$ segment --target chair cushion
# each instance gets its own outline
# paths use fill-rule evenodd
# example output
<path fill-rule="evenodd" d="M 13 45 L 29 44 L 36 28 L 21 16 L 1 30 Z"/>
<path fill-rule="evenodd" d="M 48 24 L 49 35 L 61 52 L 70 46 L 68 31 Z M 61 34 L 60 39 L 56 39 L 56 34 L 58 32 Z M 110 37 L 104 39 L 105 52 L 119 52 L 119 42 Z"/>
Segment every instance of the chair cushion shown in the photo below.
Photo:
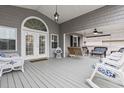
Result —
<path fill-rule="evenodd" d="M 98 67 L 98 71 L 105 75 L 109 77 L 115 78 L 115 76 L 116 76 L 114 72 L 110 70 L 105 67 Z M 94 70 L 96 68 L 96 64 L 93 64 L 92 67 Z"/>
<path fill-rule="evenodd" d="M 92 51 L 93 54 L 103 54 L 105 52 L 97 51 Z"/>
<path fill-rule="evenodd" d="M 119 52 L 124 53 L 124 48 L 120 48 L 119 51 Z"/>
<path fill-rule="evenodd" d="M 56 50 L 56 53 L 61 53 L 61 50 Z"/>
<path fill-rule="evenodd" d="M 115 78 L 115 73 L 110 70 L 109 70 L 106 68 L 99 67 L 98 70 L 100 72 L 105 75 L 109 77 Z"/>
<path fill-rule="evenodd" d="M 7 56 L 3 53 L 0 53 L 1 58 L 2 57 L 6 57 Z"/>
<path fill-rule="evenodd" d="M 10 64 L 12 64 L 12 65 L 18 62 L 14 61 L 11 61 Z"/>
<path fill-rule="evenodd" d="M 55 51 L 56 54 L 62 53 L 62 49 L 59 47 L 57 47 Z"/>
<path fill-rule="evenodd" d="M 99 47 L 100 48 L 95 48 L 94 51 L 105 52 L 107 50 L 105 48 L 101 48 Z"/>
<path fill-rule="evenodd" d="M 6 53 L 6 57 L 19 57 L 19 54 L 17 53 Z"/>

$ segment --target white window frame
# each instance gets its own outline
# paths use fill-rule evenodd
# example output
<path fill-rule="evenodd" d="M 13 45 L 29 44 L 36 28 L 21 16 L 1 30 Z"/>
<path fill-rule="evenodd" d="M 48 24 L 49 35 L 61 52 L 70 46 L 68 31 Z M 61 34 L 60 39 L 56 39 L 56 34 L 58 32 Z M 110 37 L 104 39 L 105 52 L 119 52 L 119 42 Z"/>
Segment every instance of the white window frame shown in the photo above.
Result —
<path fill-rule="evenodd" d="M 52 41 L 52 36 L 57 36 L 57 48 L 59 45 L 59 35 L 57 34 L 51 34 L 51 48 L 54 49 L 56 48 L 52 48 L 52 44 L 54 41 L 53 39 Z"/>
<path fill-rule="evenodd" d="M 11 29 L 15 30 L 15 36 L 16 34 L 15 39 L 12 39 L 15 40 L 15 50 L 0 50 L 1 51 L 8 51 L 6 52 L 13 51 L 17 51 L 17 28 L 5 26 L 0 26 L 1 29 L 1 27 L 4 28 Z M 11 40 L 10 38 L 0 38 L 1 39 L 6 39 Z"/>

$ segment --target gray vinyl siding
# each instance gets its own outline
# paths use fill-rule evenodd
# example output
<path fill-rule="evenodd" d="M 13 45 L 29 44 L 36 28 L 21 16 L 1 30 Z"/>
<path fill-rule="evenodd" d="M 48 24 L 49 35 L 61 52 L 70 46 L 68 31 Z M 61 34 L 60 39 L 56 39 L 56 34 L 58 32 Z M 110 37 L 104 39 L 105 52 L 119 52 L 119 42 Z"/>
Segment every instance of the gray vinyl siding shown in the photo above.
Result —
<path fill-rule="evenodd" d="M 86 14 L 80 16 L 71 20 L 61 24 L 60 27 L 60 41 L 61 39 L 60 44 L 63 49 L 63 33 L 67 33 L 72 32 L 83 30 L 91 28 L 96 28 L 96 27 L 108 25 L 113 24 L 117 24 L 121 22 L 124 22 L 124 6 L 120 5 L 107 5 L 109 6 L 105 6 L 101 8 L 95 10 Z"/>
<path fill-rule="evenodd" d="M 17 28 L 17 51 L 20 55 L 21 53 L 21 24 L 23 20 L 27 17 L 31 16 L 35 16 L 40 18 L 47 24 L 49 31 L 50 34 L 54 33 L 59 34 L 59 25 L 57 24 L 53 21 L 44 15 L 36 11 L 29 9 L 21 8 L 14 6 L 2 5 L 4 6 L 0 5 L 0 25 L 5 26 L 7 26 Z M 52 57 L 53 53 L 52 53 L 53 51 L 50 46 L 49 52 L 50 50 L 50 57 Z M 51 42 L 49 43 L 50 45 L 51 46 Z"/>
<path fill-rule="evenodd" d="M 63 48 L 63 33 L 66 33 L 78 31 L 90 28 L 93 28 L 105 25 L 113 24 L 117 23 L 124 22 L 124 6 L 115 6 L 117 5 L 111 6 L 113 5 L 105 6 L 103 7 L 88 13 L 80 16 L 71 20 L 66 22 L 59 25 L 57 24 L 53 21 L 44 15 L 36 11 L 29 9 L 21 8 L 13 6 L 2 6 L 1 4 L 0 9 L 0 25 L 5 26 L 13 27 L 17 28 L 18 31 L 17 34 L 18 39 L 17 42 L 18 43 L 17 50 L 18 53 L 21 54 L 21 24 L 23 20 L 27 17 L 31 16 L 35 16 L 41 18 L 48 25 L 50 36 L 48 37 L 51 37 L 51 34 L 56 33 L 54 34 L 59 34 L 59 37 L 60 47 Z M 51 39 L 50 41 L 50 50 L 49 48 L 50 53 L 50 57 L 53 57 L 53 53 L 54 49 L 51 49 Z"/>

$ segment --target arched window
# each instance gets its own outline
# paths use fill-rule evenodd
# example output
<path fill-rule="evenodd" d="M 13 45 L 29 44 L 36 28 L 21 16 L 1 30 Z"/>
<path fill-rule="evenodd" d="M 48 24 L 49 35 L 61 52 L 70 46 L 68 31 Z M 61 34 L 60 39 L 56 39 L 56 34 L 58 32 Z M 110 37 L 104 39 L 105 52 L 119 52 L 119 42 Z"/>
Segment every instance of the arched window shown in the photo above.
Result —
<path fill-rule="evenodd" d="M 42 21 L 41 21 L 37 19 L 33 18 L 28 20 L 24 23 L 24 27 L 26 27 L 30 29 L 32 29 L 44 31 L 45 31 L 46 33 L 47 29 L 45 25 Z"/>

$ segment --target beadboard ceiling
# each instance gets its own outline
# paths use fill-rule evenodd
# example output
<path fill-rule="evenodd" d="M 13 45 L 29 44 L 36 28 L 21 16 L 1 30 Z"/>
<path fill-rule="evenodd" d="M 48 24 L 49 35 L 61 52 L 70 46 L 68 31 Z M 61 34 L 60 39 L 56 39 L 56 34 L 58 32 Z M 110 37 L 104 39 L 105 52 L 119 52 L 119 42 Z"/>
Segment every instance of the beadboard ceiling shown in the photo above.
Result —
<path fill-rule="evenodd" d="M 58 12 L 60 16 L 59 19 L 58 23 L 60 24 L 67 21 L 79 16 L 87 13 L 91 11 L 95 10 L 104 6 L 105 5 L 60 5 L 56 6 L 58 7 Z M 55 12 L 56 5 L 18 5 L 18 7 L 21 7 L 35 10 L 45 15 L 51 19 L 54 20 L 54 16 L 53 16 Z"/>

